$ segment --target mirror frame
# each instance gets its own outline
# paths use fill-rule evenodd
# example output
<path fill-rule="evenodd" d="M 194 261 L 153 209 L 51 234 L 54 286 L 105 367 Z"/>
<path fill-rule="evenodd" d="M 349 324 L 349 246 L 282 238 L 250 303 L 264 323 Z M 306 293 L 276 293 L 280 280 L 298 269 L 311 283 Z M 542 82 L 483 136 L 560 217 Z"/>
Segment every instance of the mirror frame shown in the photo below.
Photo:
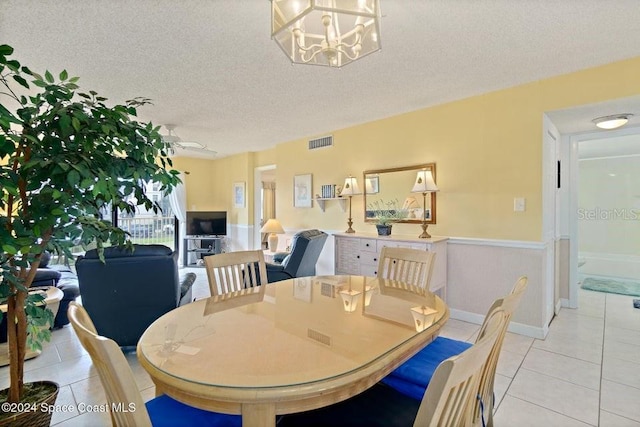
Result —
<path fill-rule="evenodd" d="M 365 188 L 363 192 L 364 207 L 364 211 L 363 213 L 365 222 L 372 223 L 376 221 L 371 218 L 367 218 L 366 212 L 367 210 L 367 201 L 366 184 L 367 175 L 389 173 L 415 170 L 416 171 L 424 169 L 431 170 L 434 181 L 437 185 L 436 167 L 436 163 L 427 163 L 410 166 L 400 167 L 383 169 L 367 170 L 363 171 L 363 184 Z M 425 222 L 428 224 L 436 224 L 437 209 L 436 208 L 436 192 L 432 192 L 428 197 L 430 197 L 431 205 L 431 218 Z M 419 219 L 406 219 L 396 222 L 401 223 L 412 223 L 421 224 L 423 220 Z"/>

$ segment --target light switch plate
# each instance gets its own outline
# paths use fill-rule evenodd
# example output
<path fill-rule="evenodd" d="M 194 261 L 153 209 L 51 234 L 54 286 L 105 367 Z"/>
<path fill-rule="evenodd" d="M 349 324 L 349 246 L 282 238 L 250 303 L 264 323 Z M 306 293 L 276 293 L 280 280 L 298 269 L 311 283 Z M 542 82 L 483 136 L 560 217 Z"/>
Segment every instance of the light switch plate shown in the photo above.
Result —
<path fill-rule="evenodd" d="M 526 207 L 525 200 L 525 198 L 514 198 L 514 212 L 524 212 Z"/>

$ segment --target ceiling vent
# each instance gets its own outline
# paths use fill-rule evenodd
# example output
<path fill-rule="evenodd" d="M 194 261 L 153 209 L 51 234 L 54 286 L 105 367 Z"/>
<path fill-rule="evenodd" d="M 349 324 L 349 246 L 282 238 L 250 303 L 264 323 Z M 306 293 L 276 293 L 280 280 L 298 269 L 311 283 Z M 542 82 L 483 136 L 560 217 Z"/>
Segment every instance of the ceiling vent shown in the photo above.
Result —
<path fill-rule="evenodd" d="M 329 147 L 333 146 L 333 136 L 331 135 L 311 140 L 309 140 L 308 145 L 309 150 L 312 150 L 325 147 Z"/>

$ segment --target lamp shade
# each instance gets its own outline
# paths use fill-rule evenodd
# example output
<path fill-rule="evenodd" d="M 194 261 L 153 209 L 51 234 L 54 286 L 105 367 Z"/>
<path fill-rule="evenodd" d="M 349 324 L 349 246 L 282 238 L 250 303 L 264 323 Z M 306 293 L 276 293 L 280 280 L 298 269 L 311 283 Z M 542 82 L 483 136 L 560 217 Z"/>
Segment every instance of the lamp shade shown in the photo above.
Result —
<path fill-rule="evenodd" d="M 272 218 L 267 221 L 263 226 L 260 231 L 263 233 L 270 233 L 281 234 L 285 233 L 284 229 L 280 223 L 277 219 Z"/>
<path fill-rule="evenodd" d="M 411 192 L 420 193 L 435 192 L 439 191 L 434 181 L 432 173 L 430 170 L 421 170 L 417 172 L 416 180 Z"/>
<path fill-rule="evenodd" d="M 358 180 L 354 177 L 350 176 L 345 179 L 345 182 L 343 188 L 341 192 L 341 196 L 349 196 L 361 194 L 359 188 L 357 181 Z"/>

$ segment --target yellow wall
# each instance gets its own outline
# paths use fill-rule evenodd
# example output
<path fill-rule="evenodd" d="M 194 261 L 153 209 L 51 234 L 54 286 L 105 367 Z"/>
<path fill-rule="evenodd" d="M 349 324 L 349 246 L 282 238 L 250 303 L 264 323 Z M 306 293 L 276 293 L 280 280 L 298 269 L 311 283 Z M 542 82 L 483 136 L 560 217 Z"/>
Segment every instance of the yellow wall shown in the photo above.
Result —
<path fill-rule="evenodd" d="M 232 209 L 231 190 L 233 181 L 246 181 L 252 195 L 253 167 L 268 164 L 277 164 L 277 216 L 285 228 L 295 229 L 313 227 L 331 230 L 345 229 L 347 214 L 341 211 L 337 202 L 328 202 L 324 213 L 317 208 L 293 208 L 293 179 L 294 175 L 311 173 L 313 177 L 313 193 L 319 193 L 321 184 L 342 184 L 349 174 L 356 176 L 362 188 L 362 171 L 369 169 L 387 168 L 433 162 L 437 163 L 437 181 L 440 191 L 437 196 L 437 224 L 428 228 L 433 235 L 540 241 L 542 226 L 542 115 L 547 111 L 639 94 L 640 57 L 416 111 L 348 128 L 322 133 L 334 135 L 334 147 L 311 151 L 307 150 L 307 139 L 281 143 L 274 149 L 210 161 L 206 169 L 217 177 L 209 179 L 209 188 L 203 186 L 198 192 L 189 188 L 188 204 L 205 205 L 210 200 L 228 203 L 227 210 L 237 213 L 235 223 L 252 224 L 251 197 L 247 198 L 249 208 L 241 211 Z M 362 196 L 354 196 L 353 201 L 354 229 L 363 232 L 375 232 L 373 225 L 364 223 Z M 396 224 L 393 233 L 416 234 L 421 230 L 416 224 Z M 513 212 L 513 197 L 525 197 L 526 212 Z"/>
<path fill-rule="evenodd" d="M 231 156 L 216 160 L 180 157 L 173 159 L 175 169 L 189 172 L 185 180 L 187 195 L 187 210 L 226 210 L 228 214 L 228 221 L 232 224 L 253 224 L 253 216 L 249 214 L 253 211 L 253 185 L 254 153 L 244 153 L 237 155 Z M 245 183 L 245 207 L 234 207 L 233 191 L 235 183 Z"/>

